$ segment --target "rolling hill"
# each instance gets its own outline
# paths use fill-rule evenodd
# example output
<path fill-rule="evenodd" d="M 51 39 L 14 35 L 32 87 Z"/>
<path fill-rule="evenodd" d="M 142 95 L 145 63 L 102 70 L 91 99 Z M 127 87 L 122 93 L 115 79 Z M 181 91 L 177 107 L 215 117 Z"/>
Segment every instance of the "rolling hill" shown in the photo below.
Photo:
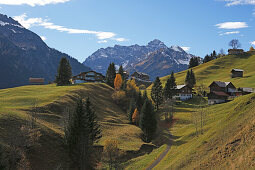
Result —
<path fill-rule="evenodd" d="M 174 125 L 168 129 L 172 135 L 169 139 L 171 148 L 163 159 L 158 163 L 154 169 L 255 169 L 255 128 L 255 94 L 251 94 L 236 98 L 232 101 L 227 103 L 209 106 L 205 103 L 200 105 L 199 99 L 195 98 L 186 102 L 179 102 L 175 105 L 174 118 Z M 229 55 L 201 65 L 193 68 L 196 75 L 198 84 L 202 83 L 207 86 L 214 80 L 221 81 L 231 81 L 238 87 L 255 87 L 255 72 L 254 68 L 255 62 L 255 57 L 254 53 L 250 52 L 243 55 Z M 143 169 L 150 166 L 164 151 L 165 144 L 151 154 L 130 160 L 126 165 L 126 169 Z M 196 137 L 195 118 L 195 114 L 201 114 L 201 105 L 204 108 L 205 118 L 205 123 L 202 134 L 199 126 L 199 133 Z M 238 68 L 243 69 L 245 73 L 243 78 L 231 78 L 230 74 L 231 68 Z M 178 84 L 183 84 L 186 76 L 186 70 L 185 71 L 175 74 Z M 161 107 L 158 113 L 163 120 L 164 113 L 169 111 L 169 104 L 165 103 Z M 161 79 L 164 84 L 169 76 L 166 76 Z"/>
<path fill-rule="evenodd" d="M 65 168 L 67 160 L 66 152 L 63 147 L 63 128 L 65 113 L 65 109 L 69 108 L 73 108 L 79 95 L 84 98 L 89 96 L 93 104 L 98 117 L 99 122 L 102 128 L 103 136 L 99 142 L 99 145 L 103 145 L 104 141 L 109 138 L 118 140 L 119 146 L 122 150 L 139 150 L 139 149 L 143 143 L 139 136 L 141 132 L 138 127 L 128 124 L 128 120 L 125 112 L 115 104 L 111 97 L 114 89 L 104 84 L 90 83 L 72 86 L 58 87 L 55 85 L 29 86 L 25 86 L 0 90 L 0 144 L 8 147 L 13 140 L 20 132 L 20 127 L 27 123 L 28 118 L 27 111 L 31 110 L 32 107 L 35 100 L 38 102 L 39 112 L 36 117 L 38 118 L 38 125 L 41 130 L 42 135 L 39 142 L 41 146 L 37 146 L 29 155 L 29 158 L 32 169 L 42 170 L 49 169 L 55 169 L 59 166 Z"/>
<path fill-rule="evenodd" d="M 253 52 L 248 52 L 243 55 L 228 55 L 221 58 L 216 59 L 193 68 L 193 70 L 195 74 L 197 82 L 197 85 L 204 84 L 206 87 L 209 86 L 212 81 L 220 81 L 231 82 L 237 87 L 251 87 L 255 88 L 255 71 L 254 67 L 255 63 L 255 53 Z M 242 78 L 231 78 L 231 70 L 234 68 L 243 69 L 244 71 L 244 77 Z M 185 81 L 185 79 L 187 71 L 183 71 L 181 72 L 175 74 L 177 84 L 183 84 Z M 162 78 L 161 79 L 163 84 L 166 82 L 169 77 L 170 76 L 166 76 Z"/>

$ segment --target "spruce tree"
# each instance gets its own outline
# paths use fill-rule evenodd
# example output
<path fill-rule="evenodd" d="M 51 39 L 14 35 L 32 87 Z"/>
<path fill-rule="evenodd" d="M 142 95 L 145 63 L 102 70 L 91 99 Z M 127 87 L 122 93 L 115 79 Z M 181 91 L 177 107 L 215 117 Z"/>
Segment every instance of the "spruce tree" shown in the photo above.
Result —
<path fill-rule="evenodd" d="M 116 75 L 116 71 L 115 64 L 114 63 L 110 63 L 110 64 L 107 71 L 106 76 L 106 84 L 107 84 L 112 87 L 114 88 L 114 82 Z"/>
<path fill-rule="evenodd" d="M 166 84 L 164 88 L 164 95 L 166 100 L 169 99 L 171 99 L 176 93 L 176 85 L 177 87 L 174 75 L 174 74 L 172 71 L 170 78 L 168 79 Z"/>
<path fill-rule="evenodd" d="M 141 110 L 140 116 L 140 120 L 139 125 L 143 132 L 145 142 L 149 142 L 153 139 L 153 135 L 155 134 L 157 127 L 157 122 L 156 115 L 154 111 L 153 107 L 148 98 L 143 105 L 143 106 Z"/>
<path fill-rule="evenodd" d="M 157 111 L 159 109 L 159 105 L 162 104 L 163 100 L 163 89 L 162 84 L 159 78 L 160 77 L 156 77 L 156 78 L 153 84 L 151 93 L 151 97 L 154 102 L 156 106 Z"/>
<path fill-rule="evenodd" d="M 132 124 L 132 118 L 134 111 L 136 107 L 136 106 L 134 98 L 131 98 L 130 101 L 128 112 L 127 114 L 128 118 L 130 124 Z"/>
<path fill-rule="evenodd" d="M 101 129 L 99 123 L 98 125 L 97 117 L 92 105 L 89 96 L 86 100 L 85 107 L 85 111 L 87 116 L 88 122 L 88 127 L 90 136 L 92 143 L 97 143 L 100 138 L 102 137 L 101 133 Z"/>
<path fill-rule="evenodd" d="M 185 80 L 185 84 L 188 85 L 190 84 L 190 71 L 188 69 Z"/>
<path fill-rule="evenodd" d="M 122 80 L 126 80 L 126 78 L 124 76 L 124 70 L 122 64 L 119 68 L 118 73 L 119 74 L 122 76 Z"/>
<path fill-rule="evenodd" d="M 139 90 L 139 92 L 136 98 L 136 105 L 139 112 L 140 112 L 144 102 L 143 99 L 141 92 Z"/>
<path fill-rule="evenodd" d="M 143 96 L 143 98 L 144 103 L 147 98 L 148 100 L 147 90 L 144 90 L 143 94 L 142 98 Z"/>
<path fill-rule="evenodd" d="M 70 81 L 72 77 L 72 69 L 70 64 L 66 57 L 62 57 L 64 58 L 61 58 L 59 65 L 57 74 L 56 78 L 56 82 L 58 86 L 68 85 L 72 83 Z"/>
<path fill-rule="evenodd" d="M 194 87 L 196 83 L 196 80 L 195 75 L 192 69 L 191 68 L 190 75 L 190 83 L 188 83 L 192 86 L 190 87 Z"/>
<path fill-rule="evenodd" d="M 91 163 L 90 159 L 93 152 L 92 151 L 94 143 L 98 142 L 98 140 L 102 137 L 101 135 L 101 131 L 100 127 L 97 122 L 97 118 L 95 113 L 93 109 L 92 108 L 89 98 L 85 101 L 85 106 L 82 99 L 78 99 L 75 112 L 71 115 L 70 114 L 68 124 L 65 130 L 65 137 L 68 148 L 70 158 L 72 161 L 72 166 L 74 167 L 78 166 L 77 167 L 82 170 L 89 169 L 91 168 Z"/>

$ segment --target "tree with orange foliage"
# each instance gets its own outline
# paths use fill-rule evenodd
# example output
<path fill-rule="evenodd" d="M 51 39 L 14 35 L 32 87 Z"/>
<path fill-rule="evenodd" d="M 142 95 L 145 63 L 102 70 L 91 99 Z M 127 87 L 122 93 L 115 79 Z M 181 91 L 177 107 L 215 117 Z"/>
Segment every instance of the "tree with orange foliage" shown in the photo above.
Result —
<path fill-rule="evenodd" d="M 251 46 L 249 51 L 255 51 L 254 47 L 252 46 Z"/>
<path fill-rule="evenodd" d="M 116 76 L 114 82 L 114 86 L 116 90 L 120 90 L 120 89 L 122 85 L 122 78 L 121 74 L 116 74 Z"/>
<path fill-rule="evenodd" d="M 137 125 L 138 125 L 139 119 L 139 112 L 137 108 L 136 108 L 132 116 L 132 122 Z"/>

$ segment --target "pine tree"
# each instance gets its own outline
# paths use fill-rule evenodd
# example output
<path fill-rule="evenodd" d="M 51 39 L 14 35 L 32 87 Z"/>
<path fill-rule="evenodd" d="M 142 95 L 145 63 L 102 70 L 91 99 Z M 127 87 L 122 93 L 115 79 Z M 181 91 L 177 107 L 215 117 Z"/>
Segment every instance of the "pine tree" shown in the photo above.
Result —
<path fill-rule="evenodd" d="M 58 86 L 68 85 L 71 84 L 70 79 L 71 81 L 72 73 L 72 69 L 70 64 L 66 57 L 62 57 L 64 58 L 61 58 L 58 69 L 58 72 L 56 78 L 56 82 Z"/>
<path fill-rule="evenodd" d="M 92 142 L 92 144 L 97 143 L 100 138 L 102 137 L 101 133 L 101 129 L 98 123 L 96 114 L 94 110 L 89 97 L 86 100 L 85 107 L 85 111 L 87 116 L 88 122 L 88 126 L 89 130 L 90 138 Z"/>
<path fill-rule="evenodd" d="M 185 80 L 185 84 L 188 85 L 190 84 L 190 71 L 188 69 Z"/>
<path fill-rule="evenodd" d="M 122 64 L 119 68 L 118 73 L 119 74 L 122 76 L 122 80 L 125 80 L 124 74 L 124 70 Z"/>
<path fill-rule="evenodd" d="M 190 86 L 190 87 L 194 87 L 196 83 L 196 80 L 195 75 L 192 69 L 191 68 L 190 75 L 190 84 L 189 82 Z"/>
<path fill-rule="evenodd" d="M 143 99 L 141 92 L 139 90 L 139 92 L 136 98 L 136 105 L 139 112 L 140 112 L 144 102 Z"/>
<path fill-rule="evenodd" d="M 142 97 L 143 97 L 143 98 L 144 103 L 147 98 L 148 100 L 147 90 L 144 90 Z"/>
<path fill-rule="evenodd" d="M 75 112 L 71 115 L 70 114 L 68 124 L 65 130 L 65 135 L 66 143 L 68 147 L 69 155 L 72 161 L 73 166 L 78 166 L 78 168 L 82 170 L 91 168 L 91 164 L 90 159 L 92 154 L 93 144 L 97 142 L 102 137 L 101 135 L 101 131 L 100 127 L 97 122 L 96 117 L 96 115 L 92 108 L 89 98 L 86 101 L 85 106 L 82 99 L 78 99 Z"/>
<path fill-rule="evenodd" d="M 127 114 L 129 122 L 130 123 L 132 124 L 132 118 L 134 111 L 136 107 L 136 106 L 134 98 L 131 98 L 130 101 L 128 112 Z"/>
<path fill-rule="evenodd" d="M 159 109 L 159 105 L 162 104 L 163 100 L 163 90 L 162 83 L 160 81 L 159 77 L 156 77 L 156 78 L 153 84 L 151 93 L 151 97 L 154 102 L 156 106 L 157 111 Z"/>
<path fill-rule="evenodd" d="M 112 87 L 114 88 L 114 81 L 116 76 L 116 72 L 115 65 L 114 63 L 110 63 L 110 64 L 107 71 L 106 76 L 106 84 L 107 84 Z"/>
<path fill-rule="evenodd" d="M 192 57 L 190 60 L 189 64 L 189 68 L 192 68 L 198 66 L 200 62 L 199 60 L 201 60 L 197 57 Z"/>
<path fill-rule="evenodd" d="M 176 93 L 176 83 L 174 75 L 174 74 L 172 71 L 170 78 L 168 79 L 164 89 L 164 95 L 166 100 L 169 99 L 171 99 Z"/>
<path fill-rule="evenodd" d="M 144 104 L 141 110 L 140 116 L 140 120 L 139 125 L 143 132 L 144 136 L 144 140 L 145 142 L 149 142 L 153 139 L 153 135 L 155 134 L 157 127 L 157 122 L 156 115 L 154 111 L 153 107 L 150 101 L 147 99 Z"/>

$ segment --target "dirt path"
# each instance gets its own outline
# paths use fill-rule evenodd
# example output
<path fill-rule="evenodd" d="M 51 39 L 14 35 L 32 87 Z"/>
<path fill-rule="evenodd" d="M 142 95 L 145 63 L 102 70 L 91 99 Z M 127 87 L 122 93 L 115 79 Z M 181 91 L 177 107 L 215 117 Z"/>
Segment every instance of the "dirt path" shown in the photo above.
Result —
<path fill-rule="evenodd" d="M 166 156 L 169 151 L 171 147 L 171 143 L 170 141 L 167 145 L 167 148 L 162 152 L 164 153 L 161 153 L 157 159 L 148 167 L 147 166 L 146 170 L 151 170 L 160 163 L 161 160 Z M 171 140 L 171 136 L 172 136 L 169 132 L 169 137 Z"/>

